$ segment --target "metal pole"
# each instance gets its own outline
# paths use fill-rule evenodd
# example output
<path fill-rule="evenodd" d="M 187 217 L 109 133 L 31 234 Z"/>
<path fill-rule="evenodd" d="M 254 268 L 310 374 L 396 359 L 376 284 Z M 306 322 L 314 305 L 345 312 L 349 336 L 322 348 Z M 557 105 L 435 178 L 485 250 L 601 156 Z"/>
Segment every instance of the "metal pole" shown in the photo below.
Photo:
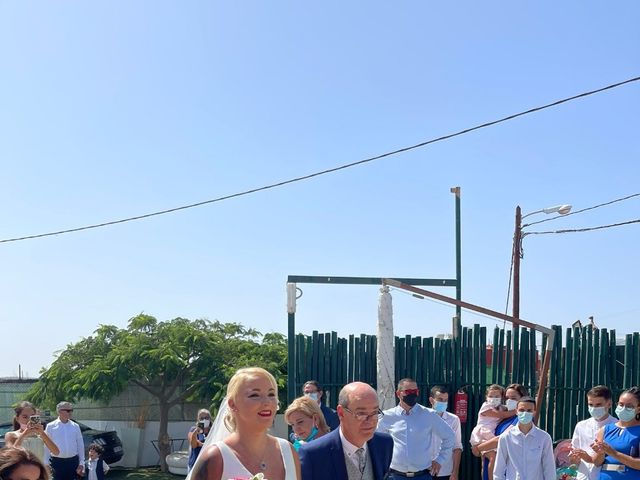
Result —
<path fill-rule="evenodd" d="M 287 365 L 287 396 L 288 404 L 291 404 L 296 397 L 296 366 L 295 362 L 296 358 L 295 339 L 295 323 L 296 301 L 296 284 L 292 282 L 288 282 L 286 287 L 287 293 L 288 330 L 288 335 L 287 342 L 288 346 Z"/>
<path fill-rule="evenodd" d="M 456 298 L 459 302 L 462 300 L 461 289 L 461 202 L 461 197 L 460 199 L 461 190 L 459 186 L 451 188 L 451 193 L 454 193 L 455 197 L 455 217 L 456 239 Z M 456 307 L 456 316 L 460 322 L 462 310 L 458 304 Z"/>
<path fill-rule="evenodd" d="M 538 389 L 536 403 L 540 406 L 547 384 L 548 372 L 553 351 L 555 339 L 555 330 L 541 325 L 530 322 L 495 311 L 466 302 L 450 298 L 446 296 L 408 285 L 393 279 L 384 279 L 383 284 L 389 285 L 427 297 L 465 308 L 489 316 L 511 322 L 515 326 L 520 325 L 547 334 L 547 348 L 545 352 L 540 374 L 540 381 Z M 537 423 L 540 410 L 538 407 L 535 418 Z"/>

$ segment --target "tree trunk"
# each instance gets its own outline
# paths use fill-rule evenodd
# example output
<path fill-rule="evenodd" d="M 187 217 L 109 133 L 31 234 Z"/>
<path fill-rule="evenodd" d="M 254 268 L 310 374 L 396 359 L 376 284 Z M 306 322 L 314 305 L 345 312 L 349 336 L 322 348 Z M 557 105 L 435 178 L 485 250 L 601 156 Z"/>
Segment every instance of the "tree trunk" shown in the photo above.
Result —
<path fill-rule="evenodd" d="M 159 404 L 160 412 L 159 428 L 158 439 L 158 447 L 160 458 L 160 467 L 162 472 L 167 472 L 168 470 L 166 458 L 171 452 L 171 445 L 170 438 L 168 434 L 169 404 L 165 399 L 160 399 L 160 406 Z"/>

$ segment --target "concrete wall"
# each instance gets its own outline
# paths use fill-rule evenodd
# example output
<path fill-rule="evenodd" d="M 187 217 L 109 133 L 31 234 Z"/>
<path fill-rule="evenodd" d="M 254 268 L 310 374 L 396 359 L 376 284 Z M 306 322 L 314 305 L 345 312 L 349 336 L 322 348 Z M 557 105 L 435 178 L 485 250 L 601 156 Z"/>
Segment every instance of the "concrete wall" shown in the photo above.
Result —
<path fill-rule="evenodd" d="M 159 465 L 159 456 L 153 445 L 152 441 L 157 441 L 159 429 L 159 421 L 149 421 L 145 422 L 144 428 L 137 428 L 132 422 L 118 421 L 102 421 L 87 420 L 82 422 L 98 430 L 115 430 L 123 443 L 124 457 L 114 466 L 131 467 Z M 173 442 L 174 451 L 181 450 L 188 450 L 187 433 L 193 423 L 184 421 L 171 421 L 168 426 L 168 433 Z M 288 430 L 282 414 L 277 414 L 271 434 L 283 438 L 287 438 Z"/>

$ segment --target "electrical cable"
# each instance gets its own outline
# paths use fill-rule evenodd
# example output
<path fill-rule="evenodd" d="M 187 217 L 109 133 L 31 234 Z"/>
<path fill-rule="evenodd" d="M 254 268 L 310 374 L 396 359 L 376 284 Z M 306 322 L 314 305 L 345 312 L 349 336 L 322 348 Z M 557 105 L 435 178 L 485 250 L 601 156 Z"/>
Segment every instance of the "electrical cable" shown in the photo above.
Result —
<path fill-rule="evenodd" d="M 531 232 L 524 232 L 523 237 L 527 235 L 538 235 L 555 234 L 576 233 L 580 233 L 590 231 L 605 229 L 627 225 L 631 224 L 640 223 L 640 219 L 636 219 L 623 222 L 612 224 L 598 226 L 594 227 L 590 227 L 575 229 L 567 229 L 551 231 Z"/>
<path fill-rule="evenodd" d="M 636 193 L 630 195 L 607 202 L 596 205 L 562 215 L 558 215 L 550 218 L 546 218 L 541 220 L 529 223 L 522 226 L 522 228 L 554 220 L 585 212 L 591 210 L 606 206 L 640 196 L 640 193 Z"/>
<path fill-rule="evenodd" d="M 361 165 L 406 152 L 492 126 L 563 104 L 575 100 L 616 88 L 640 80 L 639 76 L 559 100 L 550 103 L 468 128 L 449 134 L 438 137 L 416 144 L 357 161 L 305 175 L 247 190 L 199 202 L 131 217 L 73 228 L 26 236 L 2 239 L 0 243 L 7 243 L 71 233 L 135 221 L 197 207 L 251 194 L 310 179 L 319 176 Z"/>

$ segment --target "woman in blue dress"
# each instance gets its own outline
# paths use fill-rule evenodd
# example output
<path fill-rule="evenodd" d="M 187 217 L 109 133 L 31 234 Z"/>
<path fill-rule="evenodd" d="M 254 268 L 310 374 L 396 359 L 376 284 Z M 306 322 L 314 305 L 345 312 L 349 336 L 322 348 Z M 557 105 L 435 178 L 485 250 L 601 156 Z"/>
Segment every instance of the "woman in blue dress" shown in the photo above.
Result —
<path fill-rule="evenodd" d="M 199 409 L 197 416 L 197 421 L 196 425 L 191 427 L 188 433 L 189 448 L 188 471 L 192 469 L 206 439 L 207 435 L 212 427 L 211 415 L 208 409 Z"/>
<path fill-rule="evenodd" d="M 619 421 L 613 424 L 609 424 L 599 430 L 596 439 L 592 447 L 596 453 L 594 460 L 594 465 L 601 465 L 600 480 L 640 480 L 640 387 L 632 387 L 621 394 L 615 411 Z"/>
<path fill-rule="evenodd" d="M 482 452 L 497 449 L 498 439 L 499 435 L 518 423 L 518 416 L 513 417 L 502 420 L 495 429 L 495 437 L 472 448 L 472 453 L 477 456 L 481 456 Z M 505 391 L 505 404 L 508 410 L 515 411 L 518 400 L 525 396 L 528 396 L 528 391 L 523 385 L 515 383 L 508 386 Z M 488 468 L 489 460 L 483 457 L 482 474 L 483 480 L 491 480 L 488 476 Z"/>

